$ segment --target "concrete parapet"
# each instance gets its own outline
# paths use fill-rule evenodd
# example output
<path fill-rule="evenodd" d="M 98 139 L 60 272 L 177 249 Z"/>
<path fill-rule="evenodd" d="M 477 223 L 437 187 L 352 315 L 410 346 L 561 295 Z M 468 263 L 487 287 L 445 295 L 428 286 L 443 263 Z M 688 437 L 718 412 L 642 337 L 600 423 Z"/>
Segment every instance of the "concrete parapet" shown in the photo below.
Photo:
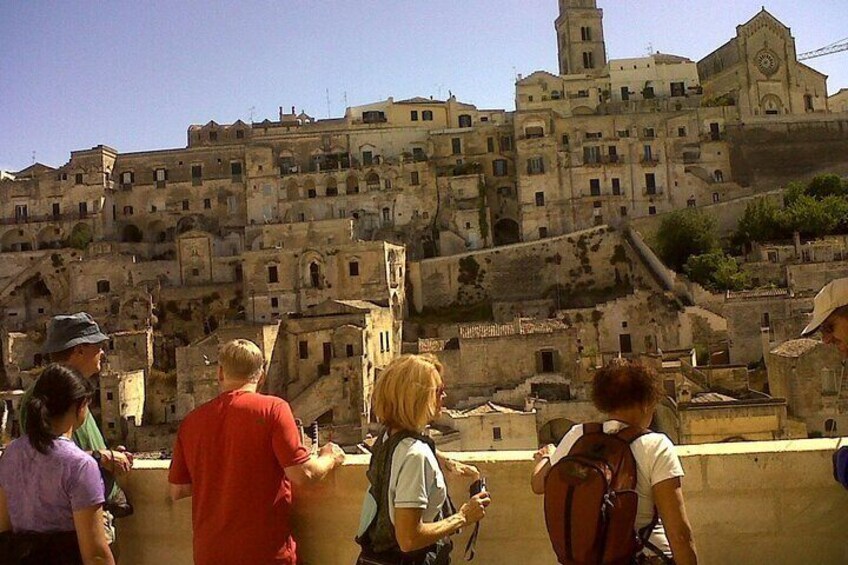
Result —
<path fill-rule="evenodd" d="M 848 494 L 832 481 L 831 454 L 839 440 L 820 439 L 683 446 L 678 448 L 686 473 L 684 488 L 687 509 L 692 522 L 702 564 L 832 564 L 848 562 L 848 531 L 841 525 L 848 512 Z M 480 530 L 477 561 L 482 564 L 520 563 L 546 565 L 556 562 L 544 526 L 541 497 L 531 495 L 529 484 L 533 453 L 525 451 L 455 453 L 456 458 L 478 465 L 487 480 L 494 501 Z M 296 494 L 295 519 L 300 561 L 304 565 L 351 564 L 358 549 L 353 539 L 366 486 L 365 472 L 368 456 L 349 456 L 347 463 L 322 484 Z M 126 485 L 137 511 L 134 516 L 118 522 L 122 561 L 135 564 L 191 563 L 191 502 L 186 500 L 173 504 L 167 501 L 167 461 L 138 461 Z M 463 502 L 466 484 L 452 480 L 448 482 L 456 504 Z M 455 561 L 461 561 L 461 551 L 469 531 L 455 538 Z"/>

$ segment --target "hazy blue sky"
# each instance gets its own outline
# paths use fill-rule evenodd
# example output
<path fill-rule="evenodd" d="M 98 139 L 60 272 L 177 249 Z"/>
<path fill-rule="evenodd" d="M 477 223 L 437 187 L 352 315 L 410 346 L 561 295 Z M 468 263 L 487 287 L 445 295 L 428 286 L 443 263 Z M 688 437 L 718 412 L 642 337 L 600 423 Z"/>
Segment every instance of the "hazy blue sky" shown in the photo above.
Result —
<path fill-rule="evenodd" d="M 393 97 L 400 99 L 415 96 L 446 97 L 450 89 L 459 99 L 481 107 L 514 109 L 514 76 L 540 70 L 557 71 L 556 37 L 552 26 L 558 10 L 556 0 L 353 0 L 127 1 L 97 2 L 0 0 L 0 169 L 18 170 L 31 164 L 33 150 L 37 161 L 57 167 L 68 160 L 70 151 L 105 143 L 123 152 L 185 146 L 187 127 L 194 122 L 277 119 L 278 106 L 298 108 L 319 119 L 329 115 L 339 117 L 347 105 L 356 105 Z M 649 48 L 699 59 L 734 36 L 736 26 L 756 15 L 765 0 L 601 0 L 609 58 L 643 56 Z M 765 7 L 792 30 L 799 53 L 827 45 L 848 36 L 848 0 L 771 0 Z M 848 86 L 848 51 L 807 62 L 828 76 L 831 93 Z"/>

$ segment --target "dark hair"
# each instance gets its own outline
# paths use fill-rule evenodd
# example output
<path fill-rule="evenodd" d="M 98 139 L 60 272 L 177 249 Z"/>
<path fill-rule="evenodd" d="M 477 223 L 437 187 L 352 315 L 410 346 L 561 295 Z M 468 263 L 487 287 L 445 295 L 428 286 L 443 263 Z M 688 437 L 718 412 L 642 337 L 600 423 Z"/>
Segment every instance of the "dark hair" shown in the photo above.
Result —
<path fill-rule="evenodd" d="M 52 430 L 51 419 L 62 416 L 70 409 L 77 409 L 85 402 L 91 399 L 92 391 L 84 377 L 74 369 L 54 363 L 47 366 L 41 374 L 35 385 L 31 396 L 26 405 L 26 433 L 31 444 L 37 451 L 46 454 L 56 436 Z"/>
<path fill-rule="evenodd" d="M 656 374 L 653 370 L 635 361 L 616 359 L 607 364 L 595 373 L 592 386 L 592 400 L 596 408 L 605 413 L 609 413 L 624 408 L 632 406 L 651 406 L 657 403 L 663 396 L 663 392 Z"/>

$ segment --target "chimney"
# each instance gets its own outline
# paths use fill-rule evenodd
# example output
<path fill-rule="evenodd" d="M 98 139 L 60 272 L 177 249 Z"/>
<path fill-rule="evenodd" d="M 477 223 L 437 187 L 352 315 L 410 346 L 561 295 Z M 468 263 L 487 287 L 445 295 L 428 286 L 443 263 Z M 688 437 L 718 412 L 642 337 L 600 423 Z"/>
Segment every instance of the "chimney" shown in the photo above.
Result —
<path fill-rule="evenodd" d="M 282 122 L 283 120 L 283 107 L 281 106 L 279 106 L 279 121 Z"/>

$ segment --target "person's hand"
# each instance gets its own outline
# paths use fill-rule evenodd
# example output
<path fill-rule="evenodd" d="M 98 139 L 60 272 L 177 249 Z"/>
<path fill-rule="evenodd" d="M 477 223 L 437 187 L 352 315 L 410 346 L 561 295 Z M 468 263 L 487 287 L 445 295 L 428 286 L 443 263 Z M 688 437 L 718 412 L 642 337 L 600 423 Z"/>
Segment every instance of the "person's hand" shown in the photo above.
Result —
<path fill-rule="evenodd" d="M 476 466 L 465 464 L 452 459 L 445 459 L 445 470 L 449 473 L 457 476 L 469 478 L 473 481 L 480 479 L 480 472 Z"/>
<path fill-rule="evenodd" d="M 534 455 L 534 462 L 539 463 L 541 459 L 546 457 L 550 458 L 555 451 L 556 447 L 552 444 L 547 444 L 539 449 Z"/>
<path fill-rule="evenodd" d="M 485 491 L 479 493 L 463 504 L 459 511 L 464 517 L 467 524 L 471 524 L 481 521 L 485 516 L 485 510 L 491 502 L 490 494 Z"/>
<path fill-rule="evenodd" d="M 334 467 L 339 466 L 345 461 L 345 453 L 338 445 L 332 442 L 328 442 L 319 449 L 319 456 L 331 458 L 334 462 Z"/>
<path fill-rule="evenodd" d="M 105 449 L 100 451 L 101 459 L 101 466 L 116 475 L 122 475 L 128 473 L 132 466 L 132 456 L 122 452 L 114 450 Z"/>
<path fill-rule="evenodd" d="M 134 462 L 134 455 L 130 452 L 129 452 L 125 446 L 121 445 L 120 445 L 115 448 L 116 452 L 117 451 L 124 454 L 129 460 L 130 464 L 130 467 L 132 467 Z"/>

